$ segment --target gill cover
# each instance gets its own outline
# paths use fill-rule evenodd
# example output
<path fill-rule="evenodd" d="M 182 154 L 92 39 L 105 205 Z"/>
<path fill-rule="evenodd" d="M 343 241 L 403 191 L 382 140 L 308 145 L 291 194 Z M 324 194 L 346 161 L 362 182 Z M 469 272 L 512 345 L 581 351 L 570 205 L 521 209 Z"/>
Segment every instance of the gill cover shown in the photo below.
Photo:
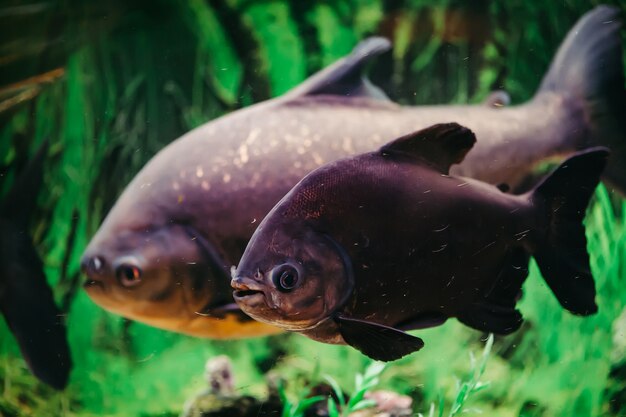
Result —
<path fill-rule="evenodd" d="M 286 291 L 280 289 L 281 282 L 274 282 L 276 277 L 279 281 L 283 276 L 273 277 L 271 273 L 268 279 L 274 287 L 273 296 L 273 303 L 281 308 L 289 316 L 296 316 L 303 319 L 298 325 L 300 330 L 316 327 L 330 318 L 338 311 L 342 309 L 353 293 L 354 287 L 354 276 L 351 261 L 345 249 L 334 239 L 330 236 L 306 227 L 300 238 L 288 241 L 296 249 L 289 262 L 295 266 L 301 277 L 297 288 Z M 277 264 L 271 271 L 281 271 L 286 264 Z"/>

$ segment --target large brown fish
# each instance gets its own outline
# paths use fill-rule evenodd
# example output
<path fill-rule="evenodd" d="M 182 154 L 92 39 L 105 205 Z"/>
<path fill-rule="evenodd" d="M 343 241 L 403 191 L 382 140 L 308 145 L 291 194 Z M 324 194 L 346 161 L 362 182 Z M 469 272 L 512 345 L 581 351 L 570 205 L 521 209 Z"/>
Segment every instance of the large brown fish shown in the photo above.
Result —
<path fill-rule="evenodd" d="M 390 102 L 362 74 L 367 63 L 390 47 L 388 41 L 376 37 L 362 42 L 352 54 L 314 76 L 284 96 L 236 112 L 197 128 L 159 152 L 127 187 L 86 249 L 82 263 L 88 278 L 85 288 L 94 301 L 108 310 L 151 325 L 198 336 L 230 338 L 264 334 L 277 330 L 247 319 L 234 305 L 228 284 L 231 266 L 237 264 L 249 239 L 258 224 L 279 199 L 305 175 L 321 165 L 349 155 L 371 151 L 398 136 L 441 122 L 456 121 L 473 129 L 481 139 L 471 154 L 453 172 L 493 183 L 506 182 L 516 187 L 539 162 L 600 143 L 612 148 L 614 157 L 604 176 L 623 192 L 626 188 L 623 145 L 624 133 L 624 84 L 618 10 L 600 6 L 583 17 L 566 38 L 533 101 L 517 107 L 482 105 L 405 107 Z"/>
<path fill-rule="evenodd" d="M 571 157 L 533 191 L 520 196 L 507 195 L 493 185 L 449 174 L 450 165 L 460 162 L 476 141 L 472 132 L 454 123 L 434 126 L 391 142 L 379 150 L 329 164 L 310 173 L 270 211 L 250 240 L 232 281 L 236 303 L 251 317 L 326 343 L 349 344 L 375 360 L 393 360 L 423 347 L 423 341 L 400 330 L 437 326 L 453 316 L 468 326 L 484 331 L 506 334 L 518 329 L 523 318 L 515 306 L 528 271 L 529 254 L 534 256 L 544 278 L 562 305 L 574 314 L 585 315 L 596 313 L 594 281 L 590 271 L 583 220 L 587 205 L 609 156 L 606 148 L 593 148 Z"/>

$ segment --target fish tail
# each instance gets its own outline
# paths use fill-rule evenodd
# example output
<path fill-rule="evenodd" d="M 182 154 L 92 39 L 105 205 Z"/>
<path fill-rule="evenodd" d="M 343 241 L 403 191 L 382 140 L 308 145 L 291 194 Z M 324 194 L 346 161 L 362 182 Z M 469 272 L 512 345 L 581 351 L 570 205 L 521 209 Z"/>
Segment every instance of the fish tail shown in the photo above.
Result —
<path fill-rule="evenodd" d="M 603 179 L 618 191 L 626 196 L 626 117 L 623 117 L 626 106 L 626 95 L 620 30 L 622 25 L 621 12 L 615 7 L 603 5 L 595 8 L 583 16 L 570 31 L 558 51 L 546 75 L 536 96 L 537 98 L 546 93 L 556 93 L 565 97 L 573 108 L 582 109 L 582 117 L 587 121 L 589 130 L 583 143 L 572 144 L 578 149 L 596 146 L 606 146 L 611 149 L 612 158 L 603 174 Z"/>
<path fill-rule="evenodd" d="M 31 215 L 36 207 L 36 198 L 43 182 L 43 167 L 48 148 L 48 141 L 44 141 L 37 152 L 16 179 L 0 204 L 0 272 L 0 316 L 4 316 L 7 324 L 14 335 L 22 354 L 33 374 L 45 383 L 59 390 L 64 389 L 68 382 L 72 364 L 65 323 L 62 318 L 62 313 L 55 303 L 52 289 L 48 285 L 43 264 L 35 248 L 28 232 Z"/>
<path fill-rule="evenodd" d="M 609 153 L 608 148 L 596 147 L 579 152 L 565 161 L 550 175 L 541 182 L 530 194 L 531 203 L 540 210 L 539 217 L 543 221 L 542 234 L 535 238 L 533 253 L 542 275 L 559 302 L 564 308 L 577 315 L 588 315 L 597 312 L 595 300 L 595 285 L 591 271 L 583 221 L 588 203 L 594 192 L 607 161 Z"/>
<path fill-rule="evenodd" d="M 17 246 L 18 257 L 6 262 L 20 263 L 20 265 L 12 265 L 9 275 L 4 278 L 8 280 L 4 295 L 0 296 L 0 310 L 15 337 L 23 357 L 34 375 L 43 382 L 58 390 L 64 389 L 68 384 L 72 363 L 66 328 L 61 312 L 54 302 L 52 290 L 47 284 L 42 263 L 28 237 L 20 235 L 17 242 L 11 242 Z"/>

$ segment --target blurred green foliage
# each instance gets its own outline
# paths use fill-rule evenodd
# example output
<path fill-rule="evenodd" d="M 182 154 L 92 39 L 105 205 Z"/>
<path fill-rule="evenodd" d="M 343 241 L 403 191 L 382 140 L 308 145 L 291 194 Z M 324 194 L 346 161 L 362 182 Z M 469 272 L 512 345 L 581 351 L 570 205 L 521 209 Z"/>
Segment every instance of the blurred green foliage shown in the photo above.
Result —
<path fill-rule="evenodd" d="M 344 390 L 369 361 L 353 349 L 319 344 L 293 334 L 236 342 L 201 341 L 122 320 L 96 307 L 80 289 L 78 263 L 82 251 L 124 186 L 156 151 L 192 128 L 228 112 L 280 94 L 343 55 L 365 36 L 378 34 L 392 38 L 395 47 L 371 68 L 372 79 L 395 100 L 405 104 L 480 102 L 492 89 L 505 88 L 517 104 L 532 97 L 561 39 L 579 17 L 600 1 L 378 0 L 291 1 L 281 0 L 104 1 L 61 0 L 36 3 L 10 0 L 0 5 L 0 88 L 62 66 L 64 78 L 42 89 L 35 98 L 0 116 L 0 195 L 7 191 L 15 175 L 46 137 L 51 141 L 44 188 L 31 229 L 57 300 L 65 311 L 75 365 L 69 388 L 63 393 L 53 393 L 29 375 L 4 322 L 0 322 L 0 416 L 177 415 L 185 399 L 201 389 L 204 360 L 227 351 L 234 362 L 238 389 L 255 395 L 264 389 L 262 374 L 271 369 L 293 383 L 310 378 L 316 368 L 333 377 Z M 626 369 L 624 358 L 626 320 L 616 321 L 626 306 L 626 246 L 625 205 L 601 187 L 587 220 L 590 251 L 598 287 L 599 314 L 583 319 L 564 313 L 533 267 L 521 306 L 526 319 L 524 329 L 512 336 L 496 339 L 484 378 L 492 383 L 470 400 L 472 409 L 480 408 L 485 416 L 624 416 Z M 427 414 L 430 404 L 443 397 L 447 409 L 456 401 L 455 376 L 467 372 L 467 352 L 478 349 L 482 335 L 453 321 L 441 327 L 421 332 L 427 346 L 419 353 L 387 366 L 379 386 L 413 396 L 417 410 Z"/>

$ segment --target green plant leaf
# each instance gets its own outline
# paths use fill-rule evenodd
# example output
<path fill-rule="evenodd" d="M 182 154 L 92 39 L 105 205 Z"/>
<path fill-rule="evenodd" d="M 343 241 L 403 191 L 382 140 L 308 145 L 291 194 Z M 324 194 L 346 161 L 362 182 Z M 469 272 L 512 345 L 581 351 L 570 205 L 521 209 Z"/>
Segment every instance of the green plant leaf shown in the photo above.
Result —
<path fill-rule="evenodd" d="M 298 416 L 300 415 L 314 404 L 318 402 L 323 401 L 325 397 L 320 395 L 321 396 L 317 396 L 306 398 L 300 401 L 299 402 L 296 407 L 294 412 L 294 416 Z"/>
<path fill-rule="evenodd" d="M 439 399 L 439 412 L 438 417 L 443 417 L 444 412 L 445 408 L 445 401 L 443 396 L 440 396 Z"/>
<path fill-rule="evenodd" d="M 335 379 L 328 375 L 325 375 L 324 378 L 331 386 L 340 404 L 344 405 L 345 403 L 345 397 L 342 390 Z"/>
<path fill-rule="evenodd" d="M 329 396 L 328 401 L 328 409 L 329 417 L 339 417 L 339 410 L 338 412 L 337 406 L 333 398 Z"/>
<path fill-rule="evenodd" d="M 355 393 L 353 395 L 349 400 L 348 403 L 348 407 L 352 407 L 357 403 L 363 399 L 364 395 L 367 391 L 367 389 L 362 388 L 364 389 L 361 389 Z"/>
<path fill-rule="evenodd" d="M 365 381 L 371 380 L 381 375 L 386 366 L 386 363 L 377 361 L 373 361 L 366 369 L 364 373 L 363 378 Z"/>
<path fill-rule="evenodd" d="M 461 383 L 461 387 L 458 392 L 453 405 L 451 409 L 450 416 L 456 415 L 461 409 L 464 403 L 467 398 L 467 394 L 470 389 L 469 383 Z"/>
<path fill-rule="evenodd" d="M 484 389 L 488 388 L 490 386 L 490 382 L 479 382 L 473 387 L 472 392 L 475 393 L 481 391 Z"/>
<path fill-rule="evenodd" d="M 355 387 L 359 387 L 361 386 L 363 382 L 363 378 L 362 374 L 358 373 L 355 376 Z"/>
<path fill-rule="evenodd" d="M 364 409 L 373 407 L 377 405 L 376 401 L 371 399 L 364 399 L 353 405 L 353 406 L 349 407 L 349 411 L 352 412 Z"/>

